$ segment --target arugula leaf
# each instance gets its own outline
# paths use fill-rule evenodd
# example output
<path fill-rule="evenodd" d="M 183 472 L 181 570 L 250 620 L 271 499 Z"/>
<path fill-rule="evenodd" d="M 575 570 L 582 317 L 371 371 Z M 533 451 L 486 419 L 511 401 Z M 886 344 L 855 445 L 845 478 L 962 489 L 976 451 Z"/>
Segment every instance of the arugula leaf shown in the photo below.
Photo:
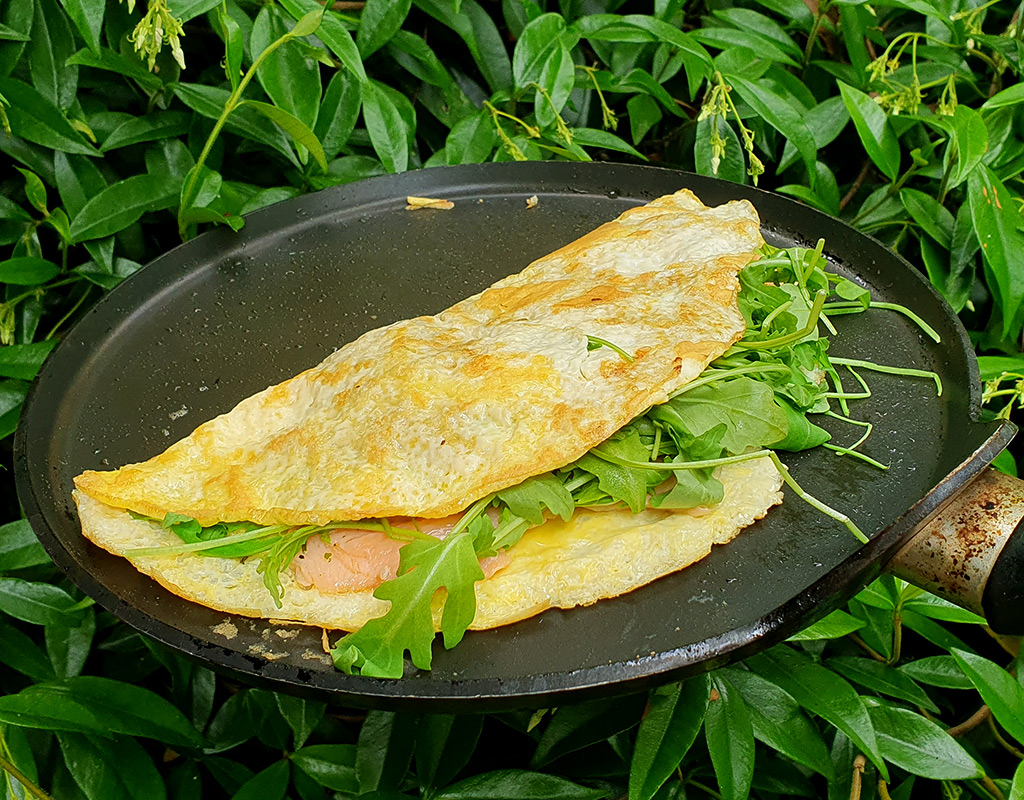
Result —
<path fill-rule="evenodd" d="M 446 648 L 455 647 L 476 614 L 474 583 L 484 578 L 474 545 L 475 534 L 468 528 L 441 539 L 430 541 L 416 540 L 403 546 L 398 577 L 383 583 L 375 590 L 374 597 L 392 602 L 386 615 L 369 621 L 357 631 L 342 638 L 331 650 L 335 665 L 341 670 L 351 673 L 358 669 L 361 674 L 374 677 L 399 678 L 403 673 L 404 652 L 408 651 L 414 665 L 422 669 L 430 669 L 434 633 L 432 600 L 439 590 L 446 589 L 441 628 Z"/>
<path fill-rule="evenodd" d="M 563 482 L 555 474 L 548 472 L 528 479 L 517 485 L 501 491 L 497 496 L 509 509 L 513 514 L 527 520 L 536 526 L 544 522 L 544 508 L 568 522 L 574 512 L 575 506 L 571 493 L 566 489 Z"/>
<path fill-rule="evenodd" d="M 624 502 L 635 513 L 639 513 L 646 505 L 648 488 L 661 483 L 671 474 L 668 470 L 660 471 L 638 470 L 612 463 L 587 452 L 573 465 L 596 476 L 599 488 L 615 500 Z M 650 451 L 643 443 L 636 427 L 627 426 L 600 445 L 603 451 L 614 457 L 632 461 L 650 461 Z"/>
<path fill-rule="evenodd" d="M 724 485 L 714 477 L 712 469 L 691 469 L 674 472 L 676 480 L 675 485 L 666 492 L 652 494 L 649 501 L 651 507 L 663 509 L 685 509 L 717 505 L 724 497 Z"/>
<path fill-rule="evenodd" d="M 823 444 L 831 439 L 831 435 L 824 429 L 811 422 L 786 399 L 777 396 L 776 401 L 785 413 L 789 424 L 788 431 L 785 437 L 776 442 L 769 445 L 773 449 L 793 452 L 812 448 Z"/>
<path fill-rule="evenodd" d="M 706 433 L 718 425 L 724 425 L 726 430 L 722 440 L 722 447 L 731 454 L 741 454 L 749 448 L 757 448 L 782 439 L 788 431 L 788 422 L 785 414 L 774 401 L 774 394 L 771 387 L 747 377 L 740 377 L 725 382 L 708 384 L 678 395 L 662 405 L 653 407 L 649 413 L 652 419 L 696 437 Z"/>

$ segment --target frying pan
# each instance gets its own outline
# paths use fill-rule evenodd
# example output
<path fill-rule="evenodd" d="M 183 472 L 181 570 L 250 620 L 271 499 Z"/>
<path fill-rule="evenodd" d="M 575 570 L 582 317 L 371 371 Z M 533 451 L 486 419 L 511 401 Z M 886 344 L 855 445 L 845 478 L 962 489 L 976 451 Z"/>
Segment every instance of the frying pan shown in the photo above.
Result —
<path fill-rule="evenodd" d="M 642 689 L 754 654 L 829 612 L 866 584 L 955 495 L 982 473 L 1015 432 L 1012 424 L 979 421 L 980 387 L 971 345 L 953 312 L 913 268 L 876 242 L 837 221 L 778 195 L 675 171 L 627 165 L 533 163 L 477 165 L 420 171 L 342 186 L 275 205 L 251 215 L 240 234 L 217 229 L 163 255 L 104 297 L 51 353 L 27 400 L 16 439 L 16 481 L 29 520 L 52 558 L 84 591 L 136 629 L 211 666 L 281 689 L 367 707 L 455 712 L 549 705 Z M 419 314 L 434 314 L 640 203 L 688 186 L 709 205 L 748 197 L 761 214 L 765 238 L 776 245 L 812 245 L 823 236 L 831 268 L 870 289 L 874 298 L 911 307 L 942 336 L 937 345 L 902 315 L 887 311 L 838 318 L 832 353 L 934 370 L 943 380 L 940 398 L 932 381 L 870 373 L 871 398 L 854 405 L 854 414 L 875 426 L 864 452 L 889 466 L 887 471 L 821 449 L 786 457 L 802 487 L 853 517 L 872 540 L 861 547 L 846 530 L 791 495 L 762 521 L 696 565 L 621 597 L 575 610 L 554 610 L 494 631 L 472 632 L 451 652 L 437 644 L 432 672 L 409 670 L 402 680 L 383 680 L 337 673 L 321 648 L 321 630 L 227 615 L 181 599 L 82 538 L 71 498 L 72 478 L 85 469 L 107 469 L 148 458 L 249 395 L 311 366 L 366 330 Z M 938 542 L 957 535 L 958 515 L 948 513 L 921 534 L 928 542 L 913 546 L 922 582 L 952 594 Z M 989 568 L 1024 510 L 1024 502 L 997 504 L 982 490 L 978 513 L 991 516 L 1006 504 L 1001 536 L 983 552 L 972 539 L 970 556 L 987 567 L 954 570 L 968 585 Z M 1020 536 L 1014 537 L 995 566 L 1002 577 L 992 613 L 1018 625 Z M 447 198 L 456 204 L 452 211 L 405 209 L 407 195 Z M 826 419 L 837 442 L 853 441 L 860 432 Z"/>

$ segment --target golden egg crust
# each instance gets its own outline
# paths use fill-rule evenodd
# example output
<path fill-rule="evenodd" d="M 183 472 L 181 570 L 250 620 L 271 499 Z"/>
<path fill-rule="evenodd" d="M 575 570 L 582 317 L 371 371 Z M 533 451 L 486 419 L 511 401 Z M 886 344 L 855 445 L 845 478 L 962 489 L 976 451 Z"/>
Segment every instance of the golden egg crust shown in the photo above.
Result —
<path fill-rule="evenodd" d="M 744 321 L 736 306 L 737 272 L 755 257 L 762 242 L 757 214 L 746 200 L 709 208 L 685 189 L 636 208 L 436 316 L 411 319 L 369 332 L 335 352 L 319 365 L 247 399 L 150 460 L 108 472 L 87 471 L 74 480 L 79 492 L 107 506 L 160 518 L 170 511 L 194 517 L 204 524 L 245 520 L 266 524 L 315 524 L 397 515 L 439 517 L 458 512 L 483 496 L 572 461 L 695 376 L 743 334 Z M 607 346 L 588 350 L 588 336 L 607 340 L 630 355 L 629 361 Z"/>

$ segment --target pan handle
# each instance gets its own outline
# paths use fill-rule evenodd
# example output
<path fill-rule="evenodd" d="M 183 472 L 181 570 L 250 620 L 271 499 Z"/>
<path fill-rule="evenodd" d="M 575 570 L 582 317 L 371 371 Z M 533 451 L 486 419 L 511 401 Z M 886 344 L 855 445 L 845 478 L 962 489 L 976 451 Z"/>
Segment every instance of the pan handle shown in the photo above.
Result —
<path fill-rule="evenodd" d="M 1024 635 L 1024 481 L 988 468 L 958 493 L 903 546 L 886 566 L 888 571 L 905 580 L 985 617 L 994 632 L 1009 635 Z"/>

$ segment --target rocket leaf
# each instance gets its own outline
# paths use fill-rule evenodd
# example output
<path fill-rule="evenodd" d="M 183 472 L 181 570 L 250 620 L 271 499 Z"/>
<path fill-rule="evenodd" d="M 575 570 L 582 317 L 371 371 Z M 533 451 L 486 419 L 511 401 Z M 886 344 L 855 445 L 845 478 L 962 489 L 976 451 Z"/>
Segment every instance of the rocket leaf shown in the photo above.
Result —
<path fill-rule="evenodd" d="M 347 673 L 357 670 L 363 675 L 386 678 L 400 678 L 404 670 L 403 656 L 407 650 L 414 665 L 422 669 L 430 669 L 434 633 L 432 600 L 440 589 L 447 589 L 441 625 L 445 646 L 449 649 L 457 644 L 476 614 L 474 583 L 484 578 L 474 546 L 474 533 L 468 528 L 437 541 L 416 540 L 402 547 L 399 574 L 395 579 L 381 584 L 374 593 L 374 597 L 392 602 L 391 608 L 384 616 L 371 620 L 356 632 L 343 637 L 332 649 L 335 665 Z"/>

